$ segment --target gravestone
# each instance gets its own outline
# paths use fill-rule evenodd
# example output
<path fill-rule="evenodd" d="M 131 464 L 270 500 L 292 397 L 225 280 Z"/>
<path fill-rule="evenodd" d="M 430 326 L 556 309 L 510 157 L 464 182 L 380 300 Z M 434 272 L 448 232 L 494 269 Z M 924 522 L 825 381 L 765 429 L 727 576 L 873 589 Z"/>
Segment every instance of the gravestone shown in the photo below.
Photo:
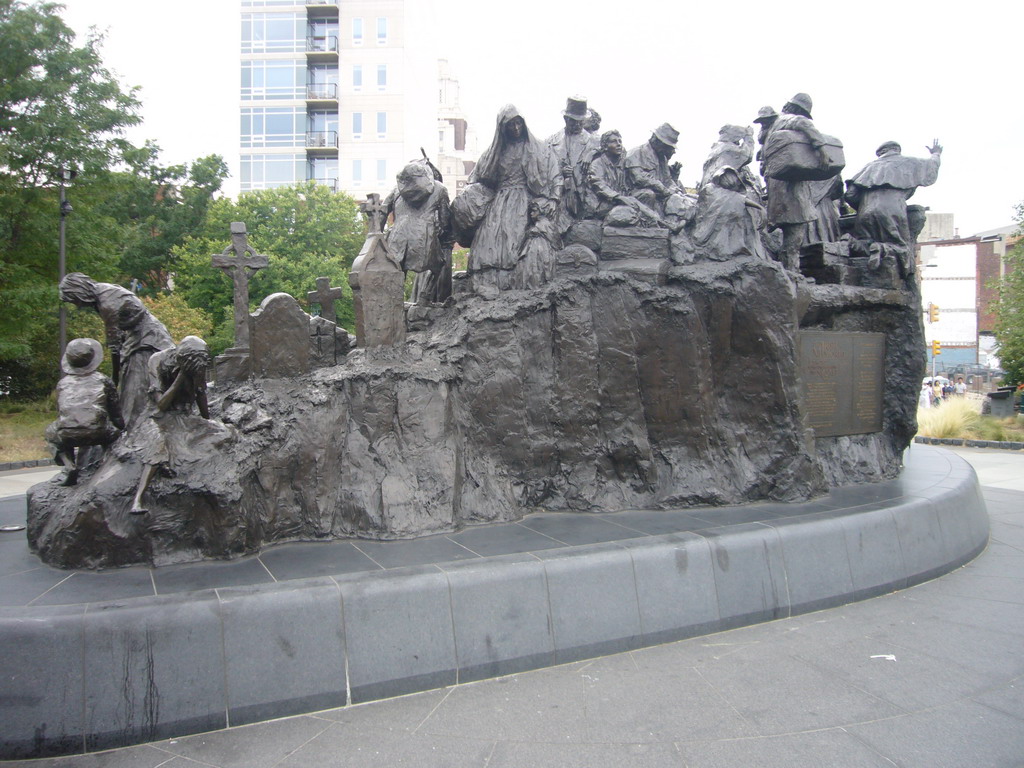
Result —
<path fill-rule="evenodd" d="M 404 304 L 404 290 L 405 276 L 400 264 L 391 251 L 380 228 L 384 212 L 378 195 L 372 193 L 360 208 L 368 216 L 369 227 L 366 240 L 349 273 L 349 281 L 353 291 L 357 344 L 361 347 L 393 346 L 404 343 L 406 334 Z"/>
<path fill-rule="evenodd" d="M 260 307 L 251 317 L 252 336 L 251 341 L 252 372 L 255 377 L 266 378 L 294 377 L 308 372 L 311 366 L 309 317 L 300 307 L 297 301 L 287 293 L 275 293 L 265 298 Z"/>
<path fill-rule="evenodd" d="M 252 272 L 268 266 L 269 262 L 265 255 L 259 254 L 248 244 L 246 224 L 242 222 L 232 222 L 230 229 L 232 242 L 223 252 L 214 255 L 211 260 L 213 266 L 223 270 L 233 281 L 233 296 L 235 343 L 215 360 L 215 377 L 220 382 L 244 380 L 252 372 L 249 355 L 250 342 L 248 282 Z"/>
<path fill-rule="evenodd" d="M 311 316 L 309 320 L 309 334 L 311 345 L 312 364 L 317 367 L 333 366 L 341 362 L 349 350 L 350 346 L 350 338 L 348 332 L 343 328 L 321 316 Z"/>
<path fill-rule="evenodd" d="M 340 287 L 330 288 L 330 277 L 317 277 L 316 282 L 317 289 L 307 293 L 308 304 L 319 304 L 321 309 L 319 316 L 333 323 L 337 323 L 337 318 L 334 305 L 335 300 L 343 299 L 343 289 Z"/>

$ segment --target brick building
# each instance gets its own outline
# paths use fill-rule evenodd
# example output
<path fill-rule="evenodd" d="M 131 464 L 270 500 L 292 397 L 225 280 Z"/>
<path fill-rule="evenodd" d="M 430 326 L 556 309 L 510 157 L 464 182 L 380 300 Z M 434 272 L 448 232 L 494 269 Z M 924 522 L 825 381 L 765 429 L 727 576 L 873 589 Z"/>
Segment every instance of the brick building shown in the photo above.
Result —
<path fill-rule="evenodd" d="M 925 333 L 931 363 L 931 341 L 939 340 L 942 354 L 936 360 L 936 368 L 940 370 L 963 364 L 997 365 L 993 332 L 995 319 L 991 308 L 997 294 L 996 282 L 1006 272 L 1005 255 L 1015 242 L 1016 224 L 961 238 L 953 225 L 953 214 L 929 214 L 927 224 L 918 241 L 917 258 L 921 279 L 922 301 L 925 317 Z M 928 305 L 939 307 L 938 322 L 928 322 Z"/>

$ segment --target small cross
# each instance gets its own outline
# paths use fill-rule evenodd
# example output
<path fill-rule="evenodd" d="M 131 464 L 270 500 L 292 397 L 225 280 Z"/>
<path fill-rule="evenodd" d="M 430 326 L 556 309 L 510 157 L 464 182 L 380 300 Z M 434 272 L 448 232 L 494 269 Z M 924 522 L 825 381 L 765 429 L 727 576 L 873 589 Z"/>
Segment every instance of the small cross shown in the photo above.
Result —
<path fill-rule="evenodd" d="M 361 212 L 367 216 L 369 223 L 369 233 L 378 233 L 383 231 L 385 216 L 385 209 L 381 202 L 380 194 L 375 193 L 369 193 L 365 201 L 359 204 Z"/>
<path fill-rule="evenodd" d="M 343 298 L 343 289 L 340 287 L 330 288 L 330 277 L 319 277 L 316 279 L 317 291 L 312 291 L 307 293 L 307 299 L 310 304 L 316 303 L 320 304 L 321 308 L 320 316 L 331 322 L 336 323 L 337 319 L 334 304 L 334 300 L 339 300 Z"/>
<path fill-rule="evenodd" d="M 233 279 L 234 293 L 235 349 L 249 349 L 249 299 L 248 284 L 250 273 L 269 265 L 267 256 L 259 254 L 248 244 L 246 224 L 242 222 L 231 222 L 231 244 L 221 253 L 212 256 L 212 265 L 223 270 Z"/>

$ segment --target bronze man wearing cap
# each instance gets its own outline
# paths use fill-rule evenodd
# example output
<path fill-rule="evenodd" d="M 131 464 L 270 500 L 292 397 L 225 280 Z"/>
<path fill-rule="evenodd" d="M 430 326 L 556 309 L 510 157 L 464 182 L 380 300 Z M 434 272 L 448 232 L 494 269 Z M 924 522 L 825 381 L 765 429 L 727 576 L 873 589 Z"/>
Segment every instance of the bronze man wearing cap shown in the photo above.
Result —
<path fill-rule="evenodd" d="M 662 216 L 665 212 L 665 204 L 671 195 L 680 191 L 677 184 L 670 171 L 668 162 L 675 152 L 679 134 L 670 124 L 664 123 L 655 130 L 647 143 L 635 148 L 628 153 L 625 164 L 630 194 Z"/>
<path fill-rule="evenodd" d="M 787 269 L 793 272 L 799 272 L 800 250 L 803 244 L 807 223 L 817 219 L 817 211 L 811 196 L 811 184 L 807 181 L 790 181 L 768 177 L 767 182 L 768 212 L 769 222 L 783 231 L 783 247 L 782 260 Z M 819 149 L 827 142 L 814 125 L 811 117 L 812 103 L 811 97 L 805 93 L 798 93 L 783 106 L 782 113 L 775 121 L 768 135 L 782 129 L 803 133 L 814 148 Z"/>
<path fill-rule="evenodd" d="M 45 435 L 47 441 L 53 446 L 57 463 L 65 467 L 66 471 L 61 485 L 75 485 L 87 446 L 107 446 L 116 439 L 124 427 L 115 386 L 112 380 L 97 370 L 104 356 L 99 341 L 87 338 L 78 338 L 68 343 L 60 365 L 65 374 L 57 385 L 57 419 L 46 428 Z"/>

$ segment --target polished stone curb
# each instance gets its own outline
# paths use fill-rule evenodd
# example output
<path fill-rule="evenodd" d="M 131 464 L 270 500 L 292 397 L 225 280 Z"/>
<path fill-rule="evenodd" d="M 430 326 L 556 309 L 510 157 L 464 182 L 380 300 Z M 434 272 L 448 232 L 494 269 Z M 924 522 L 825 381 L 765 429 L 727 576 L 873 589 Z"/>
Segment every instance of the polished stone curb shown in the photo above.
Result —
<path fill-rule="evenodd" d="M 991 448 L 1006 450 L 1024 450 L 1024 442 L 1020 441 L 1001 441 L 983 440 L 964 438 L 937 438 L 922 436 L 915 436 L 914 442 L 920 444 L 925 444 L 939 446 L 959 446 L 968 447 Z"/>
<path fill-rule="evenodd" d="M 33 460 L 23 460 L 11 462 L 6 462 L 0 463 L 0 472 L 27 468 L 57 466 L 53 459 L 35 459 Z"/>
<path fill-rule="evenodd" d="M 958 456 L 931 448 L 949 466 L 901 497 L 816 513 L 682 533 L 423 566 L 82 605 L 0 609 L 1 759 L 95 751 L 378 699 L 533 669 L 685 638 L 839 605 L 911 586 L 955 569 L 981 552 L 988 540 L 988 517 L 974 470 Z M 865 500 L 862 486 L 850 488 L 850 499 Z"/>

